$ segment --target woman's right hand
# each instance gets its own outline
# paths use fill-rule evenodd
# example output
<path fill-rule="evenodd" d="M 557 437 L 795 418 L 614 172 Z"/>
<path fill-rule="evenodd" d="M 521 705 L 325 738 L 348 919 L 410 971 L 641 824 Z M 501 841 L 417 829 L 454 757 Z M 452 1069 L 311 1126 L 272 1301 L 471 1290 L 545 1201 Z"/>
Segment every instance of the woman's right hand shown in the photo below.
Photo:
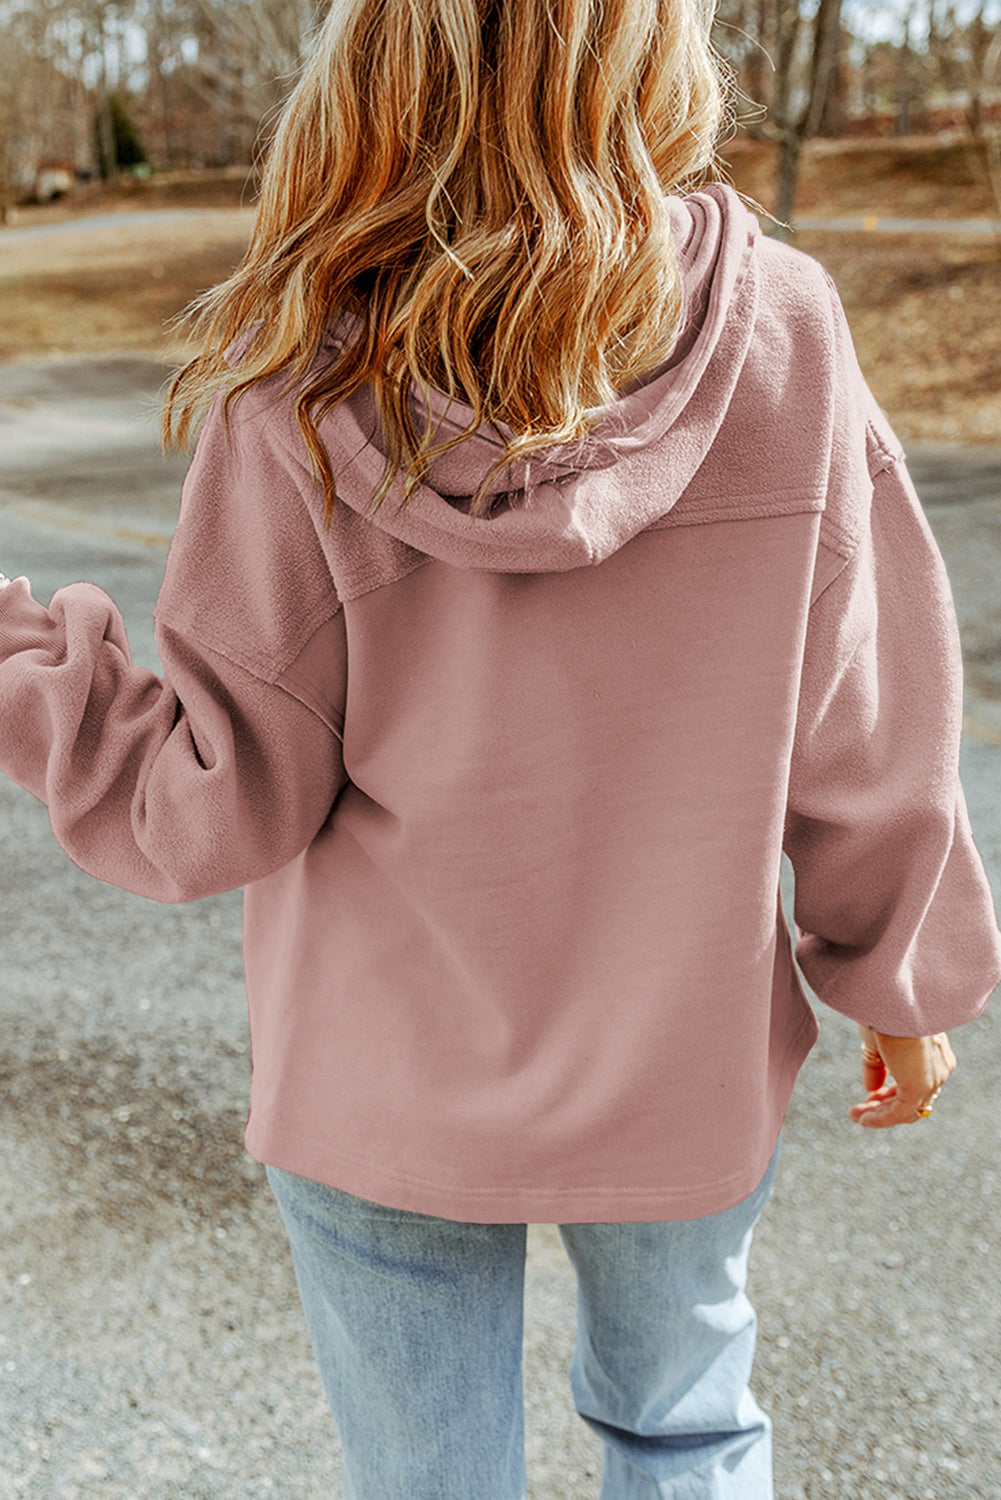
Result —
<path fill-rule="evenodd" d="M 887 1128 L 895 1125 L 914 1123 L 930 1114 L 939 1092 L 958 1064 L 946 1033 L 918 1038 L 905 1038 L 879 1033 L 860 1025 L 863 1083 L 868 1095 L 866 1100 L 852 1106 L 848 1114 L 852 1120 L 867 1128 Z"/>

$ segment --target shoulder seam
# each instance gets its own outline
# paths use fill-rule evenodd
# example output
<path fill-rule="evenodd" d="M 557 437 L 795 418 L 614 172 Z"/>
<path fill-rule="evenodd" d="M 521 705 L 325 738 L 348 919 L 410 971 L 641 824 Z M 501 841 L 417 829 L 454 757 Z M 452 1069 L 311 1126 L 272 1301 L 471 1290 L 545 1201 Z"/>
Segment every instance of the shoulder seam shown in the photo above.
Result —
<path fill-rule="evenodd" d="M 400 542 L 410 555 L 405 562 L 400 563 L 373 582 L 367 582 L 360 588 L 339 587 L 328 555 L 327 565 L 331 573 L 331 583 L 337 595 L 339 604 L 343 606 L 379 589 L 390 586 L 418 569 L 434 560 L 431 555 L 422 552 L 411 544 Z M 306 484 L 315 486 L 316 482 L 307 463 L 293 451 L 285 435 L 278 433 L 275 440 L 289 460 L 301 473 Z M 359 521 L 373 527 L 374 523 L 371 518 L 348 503 L 343 496 L 339 496 L 334 507 L 341 506 Z M 300 489 L 300 496 L 308 515 L 313 519 L 312 511 L 306 499 L 304 489 Z M 369 445 L 371 439 L 366 439 L 357 452 L 363 452 Z M 318 540 L 326 555 L 322 537 L 317 531 Z"/>
<path fill-rule="evenodd" d="M 306 616 L 301 631 L 295 638 L 296 644 L 274 662 L 264 663 L 253 656 L 229 645 L 205 638 L 197 632 L 171 624 L 169 620 L 160 620 L 164 627 L 205 650 L 211 651 L 257 679 L 270 685 L 276 685 L 278 679 L 298 657 L 311 637 L 320 627 L 339 613 L 344 606 L 332 589 L 331 598 L 324 600 Z"/>

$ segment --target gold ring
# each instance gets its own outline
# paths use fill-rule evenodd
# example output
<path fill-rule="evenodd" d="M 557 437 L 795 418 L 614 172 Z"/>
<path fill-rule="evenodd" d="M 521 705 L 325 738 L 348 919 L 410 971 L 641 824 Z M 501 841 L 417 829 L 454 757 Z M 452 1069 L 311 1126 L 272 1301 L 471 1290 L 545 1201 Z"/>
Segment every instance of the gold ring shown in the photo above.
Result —
<path fill-rule="evenodd" d="M 924 1105 L 920 1106 L 917 1111 L 920 1118 L 927 1118 L 932 1114 L 935 1104 L 941 1092 L 941 1084 L 932 1093 Z"/>

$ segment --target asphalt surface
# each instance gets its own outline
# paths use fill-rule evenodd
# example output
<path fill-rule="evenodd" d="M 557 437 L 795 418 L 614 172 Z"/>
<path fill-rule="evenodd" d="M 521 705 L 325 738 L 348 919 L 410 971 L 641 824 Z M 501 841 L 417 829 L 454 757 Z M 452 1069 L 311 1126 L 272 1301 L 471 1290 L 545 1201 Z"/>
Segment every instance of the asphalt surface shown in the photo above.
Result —
<path fill-rule="evenodd" d="M 249 1068 L 237 893 L 182 907 L 160 907 L 100 884 L 75 870 L 53 841 L 44 807 L 8 783 L 0 788 L 0 1500 L 122 1496 L 124 1500 L 340 1500 L 338 1449 L 301 1324 L 285 1242 L 261 1172 L 241 1148 Z M 778 1500 L 996 1500 L 1001 1492 L 1001 1320 L 996 1267 L 1001 1232 L 996 1085 L 1001 1058 L 1001 1026 L 994 1011 L 953 1035 L 961 1065 L 928 1123 L 884 1133 L 861 1133 L 845 1116 L 860 1089 L 855 1028 L 821 1007 L 822 1038 L 803 1071 L 789 1115 L 777 1190 L 757 1236 L 750 1289 L 761 1319 L 755 1391 L 774 1417 Z M 128 358 L 0 366 L 0 569 L 31 575 L 38 598 L 79 577 L 101 583 L 123 608 L 136 660 L 155 667 L 151 612 L 176 511 L 182 464 L 156 455 L 151 417 L 162 372 L 150 362 Z M 973 824 L 997 892 L 1001 883 L 1001 450 L 916 449 L 910 461 L 952 576 L 969 672 L 964 774 Z M 525 1374 L 532 1500 L 594 1500 L 598 1492 L 598 1443 L 573 1412 L 566 1375 L 574 1333 L 574 1280 L 554 1230 L 546 1225 L 530 1231 Z"/>
<path fill-rule="evenodd" d="M 204 216 L 204 209 L 197 207 L 162 207 L 154 209 L 123 210 L 117 212 L 76 215 L 63 220 L 23 225 L 16 224 L 4 230 L 0 245 L 5 241 L 13 243 L 23 240 L 75 234 L 84 229 L 89 233 L 114 232 L 154 224 L 158 221 L 198 220 Z"/>
<path fill-rule="evenodd" d="M 1001 221 L 984 218 L 964 219 L 940 219 L 925 217 L 895 217 L 870 213 L 856 216 L 795 216 L 794 222 L 797 229 L 808 230 L 897 234 L 937 234 L 986 236 L 1001 235 Z"/>
<path fill-rule="evenodd" d="M 795 215 L 795 227 L 804 230 L 832 230 L 840 232 L 918 233 L 922 234 L 937 233 L 981 236 L 1001 235 L 1001 221 L 987 218 L 952 219 L 921 217 L 896 217 L 871 213 L 853 216 Z M 193 220 L 204 214 L 204 209 L 185 207 L 163 207 L 79 216 L 40 224 L 16 225 L 5 229 L 0 241 L 0 253 L 4 241 L 15 244 L 21 240 L 79 233 L 82 229 L 111 232 L 154 224 L 158 220 Z"/>

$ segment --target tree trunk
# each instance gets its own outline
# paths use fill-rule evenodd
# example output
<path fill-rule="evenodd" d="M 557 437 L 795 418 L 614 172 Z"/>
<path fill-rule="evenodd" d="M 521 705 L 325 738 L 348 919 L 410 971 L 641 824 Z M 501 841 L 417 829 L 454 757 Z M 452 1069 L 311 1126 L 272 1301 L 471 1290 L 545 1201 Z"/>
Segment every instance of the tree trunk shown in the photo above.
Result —
<path fill-rule="evenodd" d="M 839 25 L 833 48 L 828 86 L 823 96 L 817 134 L 824 137 L 839 137 L 844 131 L 848 85 L 844 56 L 847 34 Z"/>
<path fill-rule="evenodd" d="M 792 110 L 793 70 L 796 65 L 797 44 L 804 13 L 798 3 L 779 12 L 781 26 L 777 51 L 777 74 L 775 88 L 774 122 L 780 146 L 776 186 L 776 216 L 782 226 L 791 226 L 803 144 L 817 132 L 838 49 L 842 0 L 819 0 L 812 24 L 805 101 L 797 113 Z M 788 238 L 789 228 L 779 228 L 777 237 Z"/>
<path fill-rule="evenodd" d="M 813 33 L 808 98 L 802 113 L 799 130 L 802 141 L 816 134 L 820 126 L 825 101 L 830 88 L 840 49 L 840 24 L 842 0 L 819 0 Z"/>
<path fill-rule="evenodd" d="M 789 130 L 784 133 L 780 146 L 776 186 L 777 197 L 775 215 L 781 227 L 773 231 L 775 238 L 788 239 L 794 210 L 803 140 L 798 131 Z"/>
<path fill-rule="evenodd" d="M 906 13 L 903 40 L 898 53 L 897 84 L 897 111 L 895 125 L 895 133 L 899 136 L 910 134 L 911 126 L 912 81 L 912 49 L 911 34 L 912 8 Z"/>
<path fill-rule="evenodd" d="M 99 170 L 102 180 L 114 180 L 118 171 L 117 146 L 110 95 L 104 92 L 98 105 L 95 121 L 95 131 Z"/>
<path fill-rule="evenodd" d="M 747 16 L 748 25 L 745 29 L 756 39 L 757 45 L 752 45 L 748 54 L 746 66 L 746 92 L 753 104 L 759 107 L 763 105 L 766 97 L 766 66 L 767 56 L 765 48 L 768 20 L 766 0 L 757 0 L 753 16 Z"/>

